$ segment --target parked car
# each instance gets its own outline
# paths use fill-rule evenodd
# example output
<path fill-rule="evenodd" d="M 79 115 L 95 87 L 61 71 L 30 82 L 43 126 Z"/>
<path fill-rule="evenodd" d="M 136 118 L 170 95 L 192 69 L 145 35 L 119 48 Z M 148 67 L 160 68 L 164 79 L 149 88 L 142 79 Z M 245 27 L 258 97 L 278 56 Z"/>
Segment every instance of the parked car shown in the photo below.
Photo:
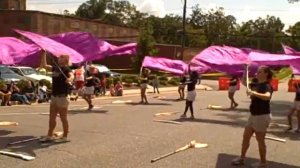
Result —
<path fill-rule="evenodd" d="M 17 82 L 21 80 L 21 79 L 25 79 L 23 77 L 17 74 L 9 68 L 7 66 L 1 65 L 0 66 L 0 80 L 4 80 L 6 83 L 10 83 L 12 81 Z"/>
<path fill-rule="evenodd" d="M 103 73 L 110 77 L 120 77 L 121 75 L 121 74 L 111 71 L 110 69 L 103 65 L 97 64 L 93 64 L 92 66 L 96 67 L 100 73 Z"/>
<path fill-rule="evenodd" d="M 48 76 L 39 74 L 37 72 L 34 68 L 30 67 L 27 67 L 22 66 L 18 67 L 9 67 L 10 69 L 19 75 L 23 76 L 25 78 L 28 80 L 35 82 L 35 83 L 43 79 L 47 80 L 48 81 L 52 82 L 52 78 Z"/>

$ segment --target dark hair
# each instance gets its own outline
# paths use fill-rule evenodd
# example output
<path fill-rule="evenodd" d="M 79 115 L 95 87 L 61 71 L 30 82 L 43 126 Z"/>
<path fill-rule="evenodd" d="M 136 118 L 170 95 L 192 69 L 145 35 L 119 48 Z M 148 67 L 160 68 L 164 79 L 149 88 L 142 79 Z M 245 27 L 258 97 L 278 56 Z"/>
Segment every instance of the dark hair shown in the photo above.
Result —
<path fill-rule="evenodd" d="M 267 80 L 271 80 L 273 76 L 273 73 L 270 67 L 266 66 L 262 66 L 259 68 L 263 69 L 264 73 L 267 73 Z"/>

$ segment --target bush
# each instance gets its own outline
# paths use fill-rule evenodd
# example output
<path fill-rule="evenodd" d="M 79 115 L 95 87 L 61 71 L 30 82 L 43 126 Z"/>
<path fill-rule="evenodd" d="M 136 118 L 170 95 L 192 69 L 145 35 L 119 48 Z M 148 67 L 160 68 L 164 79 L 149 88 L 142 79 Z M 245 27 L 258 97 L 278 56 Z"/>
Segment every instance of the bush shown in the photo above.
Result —
<path fill-rule="evenodd" d="M 168 81 L 168 78 L 165 76 L 160 76 L 159 79 L 161 81 Z"/>
<path fill-rule="evenodd" d="M 170 84 L 175 86 L 179 85 L 180 79 L 175 77 L 171 78 L 168 82 Z"/>
<path fill-rule="evenodd" d="M 38 82 L 40 82 L 44 85 L 48 87 L 47 88 L 51 90 L 52 89 L 52 85 L 50 81 L 43 79 Z"/>
<path fill-rule="evenodd" d="M 160 80 L 160 85 L 166 86 L 167 85 L 167 81 L 165 80 Z"/>
<path fill-rule="evenodd" d="M 22 92 L 25 88 L 26 88 L 28 84 L 28 80 L 23 79 L 19 81 L 18 81 L 16 85 Z"/>
<path fill-rule="evenodd" d="M 111 84 L 114 84 L 114 78 L 110 77 L 108 78 L 107 79 L 107 87 L 110 87 Z"/>
<path fill-rule="evenodd" d="M 4 80 L 0 80 L 0 89 L 2 89 L 6 84 Z"/>

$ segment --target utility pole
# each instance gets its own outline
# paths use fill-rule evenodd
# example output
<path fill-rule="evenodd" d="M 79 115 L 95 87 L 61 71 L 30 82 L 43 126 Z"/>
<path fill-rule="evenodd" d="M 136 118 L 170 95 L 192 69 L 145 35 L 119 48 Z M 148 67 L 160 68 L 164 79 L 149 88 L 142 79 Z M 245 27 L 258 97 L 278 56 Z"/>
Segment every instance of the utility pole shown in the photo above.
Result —
<path fill-rule="evenodd" d="M 186 12 L 187 0 L 184 0 L 183 15 L 182 32 L 181 47 L 181 60 L 183 60 L 184 53 L 185 43 L 186 27 Z"/>

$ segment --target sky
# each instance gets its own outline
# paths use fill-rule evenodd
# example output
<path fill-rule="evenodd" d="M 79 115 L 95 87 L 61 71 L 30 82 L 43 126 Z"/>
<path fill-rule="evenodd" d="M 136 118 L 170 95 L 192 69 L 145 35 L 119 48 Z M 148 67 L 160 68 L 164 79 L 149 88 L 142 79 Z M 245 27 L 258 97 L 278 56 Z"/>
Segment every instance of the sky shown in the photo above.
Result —
<path fill-rule="evenodd" d="M 247 21 L 251 19 L 255 19 L 259 17 L 265 17 L 269 14 L 279 17 L 286 26 L 287 27 L 294 24 L 300 20 L 300 3 L 289 4 L 287 0 L 223 0 L 187 0 L 187 15 L 191 14 L 191 7 L 197 4 L 205 10 L 218 7 L 224 7 L 226 15 L 232 15 L 236 18 L 238 23 Z M 182 15 L 183 1 L 185 0 L 127 0 L 136 5 L 139 10 L 145 12 L 161 17 L 171 13 L 176 14 Z M 36 10 L 53 13 L 62 13 L 66 9 L 70 11 L 71 13 L 75 12 L 79 5 L 87 0 L 27 0 L 27 10 Z"/>

